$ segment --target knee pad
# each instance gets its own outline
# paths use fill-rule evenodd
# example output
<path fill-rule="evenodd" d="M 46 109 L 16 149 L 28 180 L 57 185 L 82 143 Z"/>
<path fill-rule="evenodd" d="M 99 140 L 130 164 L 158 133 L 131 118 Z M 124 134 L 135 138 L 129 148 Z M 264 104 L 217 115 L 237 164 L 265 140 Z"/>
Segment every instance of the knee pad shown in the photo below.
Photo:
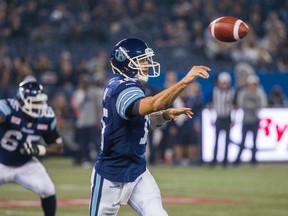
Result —
<path fill-rule="evenodd" d="M 168 216 L 167 212 L 164 209 L 161 202 L 153 202 L 153 199 L 152 201 L 148 203 L 150 204 L 145 205 L 143 209 L 143 216 Z"/>
<path fill-rule="evenodd" d="M 55 192 L 55 187 L 53 183 L 49 184 L 42 185 L 41 189 L 39 189 L 39 193 L 38 193 L 41 198 L 47 198 L 51 196 L 55 195 L 56 191 Z"/>

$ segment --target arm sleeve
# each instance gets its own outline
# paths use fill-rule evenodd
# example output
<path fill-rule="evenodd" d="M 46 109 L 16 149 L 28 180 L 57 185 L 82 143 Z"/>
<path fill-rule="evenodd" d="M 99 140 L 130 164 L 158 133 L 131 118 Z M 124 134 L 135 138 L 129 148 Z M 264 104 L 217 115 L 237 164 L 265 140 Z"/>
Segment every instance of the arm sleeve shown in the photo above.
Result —
<path fill-rule="evenodd" d="M 53 129 L 53 130 L 48 133 L 44 134 L 43 137 L 43 138 L 47 145 L 57 143 L 57 144 L 61 144 L 63 141 L 58 132 L 56 128 Z"/>
<path fill-rule="evenodd" d="M 47 132 L 43 134 L 43 138 L 47 145 L 56 143 L 60 143 L 59 144 L 63 142 L 63 141 L 57 130 L 57 120 L 55 116 L 52 118 L 51 118 L 48 131 Z"/>
<path fill-rule="evenodd" d="M 116 109 L 118 113 L 121 117 L 125 119 L 129 119 L 129 113 L 132 114 L 132 111 L 130 107 L 138 100 L 145 97 L 143 90 L 136 86 L 134 86 L 132 87 L 126 88 L 120 92 L 120 93 L 117 98 L 116 103 Z M 127 112 L 129 109 L 129 107 L 131 111 Z"/>
<path fill-rule="evenodd" d="M 139 111 L 140 101 L 142 99 L 140 99 L 136 101 L 127 109 L 126 114 L 126 116 L 131 117 L 138 115 L 139 115 Z"/>

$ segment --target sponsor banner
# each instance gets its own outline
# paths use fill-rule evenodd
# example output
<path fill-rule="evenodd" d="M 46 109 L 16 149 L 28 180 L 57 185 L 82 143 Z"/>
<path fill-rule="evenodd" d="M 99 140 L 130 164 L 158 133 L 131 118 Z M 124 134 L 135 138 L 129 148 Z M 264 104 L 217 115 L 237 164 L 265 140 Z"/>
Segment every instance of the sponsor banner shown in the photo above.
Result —
<path fill-rule="evenodd" d="M 257 145 L 257 150 L 256 157 L 257 161 L 267 162 L 280 161 L 288 161 L 288 109 L 280 108 L 266 108 L 260 110 L 259 114 L 260 122 L 258 130 Z M 204 109 L 202 113 L 202 158 L 204 162 L 212 162 L 215 142 L 215 127 L 212 123 L 216 120 L 216 114 L 214 110 Z M 230 135 L 230 141 L 228 153 L 228 161 L 232 162 L 235 160 L 239 150 L 239 145 L 242 138 L 242 131 L 241 133 L 242 125 L 243 111 L 238 109 L 235 113 L 235 125 L 231 128 Z M 245 143 L 245 149 L 244 149 L 240 160 L 246 162 L 251 160 L 252 136 L 251 132 L 248 132 Z M 217 161 L 221 162 L 223 160 L 225 140 L 225 132 L 221 132 L 219 136 Z"/>

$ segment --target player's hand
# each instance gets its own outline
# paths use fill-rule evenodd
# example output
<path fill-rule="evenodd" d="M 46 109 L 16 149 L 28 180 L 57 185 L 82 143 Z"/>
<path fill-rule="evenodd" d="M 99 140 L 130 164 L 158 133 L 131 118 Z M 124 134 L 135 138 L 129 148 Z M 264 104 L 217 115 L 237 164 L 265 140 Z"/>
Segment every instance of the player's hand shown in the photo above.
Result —
<path fill-rule="evenodd" d="M 209 76 L 208 71 L 212 70 L 208 67 L 204 66 L 200 65 L 202 66 L 193 66 L 189 72 L 187 74 L 182 80 L 183 81 L 187 84 L 189 84 L 195 80 L 199 77 L 206 79 L 210 77 Z"/>
<path fill-rule="evenodd" d="M 192 118 L 193 112 L 192 113 L 191 108 L 168 108 L 170 109 L 166 109 L 163 113 L 163 117 L 166 121 L 167 120 L 173 119 L 175 121 L 177 117 L 178 116 L 183 114 L 189 117 L 190 118 Z"/>
<path fill-rule="evenodd" d="M 24 155 L 29 155 L 42 156 L 46 154 L 46 147 L 42 145 L 37 145 L 25 142 L 20 149 L 20 153 Z"/>

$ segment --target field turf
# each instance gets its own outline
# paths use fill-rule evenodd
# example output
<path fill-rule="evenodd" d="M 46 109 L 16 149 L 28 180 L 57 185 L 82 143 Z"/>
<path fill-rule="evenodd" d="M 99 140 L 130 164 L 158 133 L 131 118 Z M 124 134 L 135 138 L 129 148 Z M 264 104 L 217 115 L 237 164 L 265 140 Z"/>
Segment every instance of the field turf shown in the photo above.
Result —
<path fill-rule="evenodd" d="M 288 163 L 272 163 L 270 164 L 260 164 L 256 167 L 252 167 L 248 164 L 241 165 L 237 167 L 222 168 L 221 166 L 212 169 L 205 165 L 198 167 L 187 167 L 183 168 L 168 166 L 162 166 L 148 167 L 157 181 L 163 196 L 164 206 L 168 214 L 172 216 L 284 216 L 288 216 Z M 91 170 L 73 166 L 70 159 L 51 158 L 42 160 L 56 186 L 58 201 L 58 216 L 88 216 L 88 204 L 90 189 L 90 180 Z M 43 215 L 38 197 L 33 193 L 15 184 L 10 183 L 0 186 L 0 216 L 39 216 Z M 119 216 L 135 216 L 137 214 L 131 210 L 129 206 L 125 206 L 120 208 Z M 24 206 L 17 206 L 20 202 Z M 8 200 L 12 201 L 7 204 Z"/>

